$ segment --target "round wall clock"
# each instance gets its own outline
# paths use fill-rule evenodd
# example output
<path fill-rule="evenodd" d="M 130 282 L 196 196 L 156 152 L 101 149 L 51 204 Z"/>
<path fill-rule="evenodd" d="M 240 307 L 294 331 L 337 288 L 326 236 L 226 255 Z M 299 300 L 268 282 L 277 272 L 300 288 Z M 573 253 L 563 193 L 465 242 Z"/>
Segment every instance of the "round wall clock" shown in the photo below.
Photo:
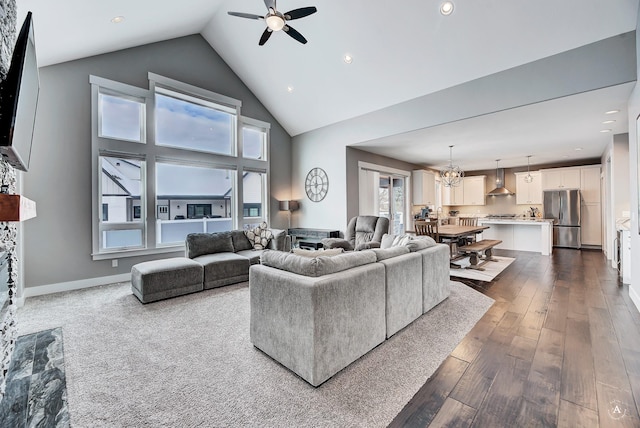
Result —
<path fill-rule="evenodd" d="M 328 176 L 324 170 L 316 167 L 310 170 L 306 177 L 305 184 L 305 190 L 309 199 L 314 202 L 318 202 L 324 199 L 328 191 L 329 182 L 328 180 Z"/>

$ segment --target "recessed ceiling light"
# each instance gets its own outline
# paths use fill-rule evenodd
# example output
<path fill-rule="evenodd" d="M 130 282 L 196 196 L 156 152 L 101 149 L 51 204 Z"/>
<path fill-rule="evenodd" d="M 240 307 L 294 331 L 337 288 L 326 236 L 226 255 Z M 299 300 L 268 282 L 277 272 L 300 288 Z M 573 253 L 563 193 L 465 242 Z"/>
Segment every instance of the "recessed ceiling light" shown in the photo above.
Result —
<path fill-rule="evenodd" d="M 605 120 L 607 121 L 603 121 L 602 124 L 607 124 L 614 123 L 617 121 L 613 120 Z"/>
<path fill-rule="evenodd" d="M 440 13 L 445 16 L 446 16 L 450 15 L 453 11 L 454 10 L 454 6 L 453 2 L 449 1 L 446 1 L 441 4 L 440 9 Z"/>
<path fill-rule="evenodd" d="M 126 19 L 125 18 L 124 16 L 117 16 L 111 19 L 111 21 L 112 23 L 117 24 L 122 22 Z"/>
<path fill-rule="evenodd" d="M 574 151 L 581 151 L 584 149 L 580 147 L 578 147 L 574 149 L 576 150 Z"/>
<path fill-rule="evenodd" d="M 612 110 L 605 112 L 605 114 L 614 114 L 619 112 L 621 110 Z"/>
<path fill-rule="evenodd" d="M 610 129 L 604 129 L 599 131 L 602 133 L 607 133 L 613 131 Z"/>
<path fill-rule="evenodd" d="M 564 155 L 563 158 L 569 158 L 569 155 Z"/>
<path fill-rule="evenodd" d="M 294 87 L 290 85 L 288 87 L 287 85 L 287 90 L 290 94 L 291 93 L 294 91 Z"/>
<path fill-rule="evenodd" d="M 343 58 L 344 62 L 347 64 L 351 64 L 353 60 L 353 57 L 351 55 L 347 54 L 345 54 Z"/>

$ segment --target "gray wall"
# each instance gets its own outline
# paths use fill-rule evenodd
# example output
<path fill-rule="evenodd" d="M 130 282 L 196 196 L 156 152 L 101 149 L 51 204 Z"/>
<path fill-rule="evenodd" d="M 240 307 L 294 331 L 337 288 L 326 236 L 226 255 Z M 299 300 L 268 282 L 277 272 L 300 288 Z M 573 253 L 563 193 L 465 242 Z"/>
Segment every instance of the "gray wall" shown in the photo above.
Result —
<path fill-rule="evenodd" d="M 271 123 L 271 197 L 272 227 L 286 226 L 286 215 L 279 213 L 276 196 L 289 193 L 291 185 L 291 138 L 257 99 L 199 34 L 42 68 L 40 72 L 41 88 L 34 137 L 30 170 L 24 177 L 24 195 L 37 202 L 38 217 L 24 223 L 25 275 L 25 288 L 120 274 L 130 272 L 131 266 L 140 261 L 183 254 L 174 254 L 145 257 L 119 258 L 119 268 L 112 268 L 110 260 L 92 261 L 91 212 L 92 182 L 91 159 L 91 100 L 89 78 L 90 74 L 148 89 L 148 71 L 241 100 L 243 115 Z"/>
<path fill-rule="evenodd" d="M 347 210 L 347 215 L 345 221 L 345 227 L 349 219 L 359 214 L 359 175 L 358 162 L 361 161 L 407 171 L 426 169 L 422 166 L 367 152 L 350 147 L 346 147 L 346 184 L 347 196 L 346 200 Z M 409 189 L 409 195 L 411 195 L 411 189 Z"/>

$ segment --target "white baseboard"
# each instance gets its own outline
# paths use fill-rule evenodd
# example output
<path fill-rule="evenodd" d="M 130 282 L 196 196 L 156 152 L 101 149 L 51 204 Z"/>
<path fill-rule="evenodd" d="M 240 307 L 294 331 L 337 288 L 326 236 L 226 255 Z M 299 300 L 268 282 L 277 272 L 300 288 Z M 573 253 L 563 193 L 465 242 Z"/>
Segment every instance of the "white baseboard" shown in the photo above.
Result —
<path fill-rule="evenodd" d="M 629 289 L 629 294 L 631 299 L 635 305 L 639 312 L 640 310 L 640 294 L 630 286 Z"/>
<path fill-rule="evenodd" d="M 24 290 L 24 295 L 20 298 L 18 298 L 18 305 L 23 306 L 25 298 L 36 296 L 88 288 L 101 285 L 105 285 L 120 282 L 131 281 L 131 274 L 129 273 L 115 275 L 67 282 L 50 284 L 33 287 L 26 287 Z"/>

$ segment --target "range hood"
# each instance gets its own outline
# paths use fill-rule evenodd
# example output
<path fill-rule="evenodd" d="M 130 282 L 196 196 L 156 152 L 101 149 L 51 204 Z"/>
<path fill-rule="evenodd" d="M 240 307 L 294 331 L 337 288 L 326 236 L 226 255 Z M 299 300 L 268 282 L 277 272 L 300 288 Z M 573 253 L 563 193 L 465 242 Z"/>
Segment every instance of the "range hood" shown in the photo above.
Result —
<path fill-rule="evenodd" d="M 496 187 L 487 194 L 490 196 L 496 196 L 511 195 L 516 194 L 505 187 L 504 186 L 504 169 L 500 168 L 496 168 Z"/>

